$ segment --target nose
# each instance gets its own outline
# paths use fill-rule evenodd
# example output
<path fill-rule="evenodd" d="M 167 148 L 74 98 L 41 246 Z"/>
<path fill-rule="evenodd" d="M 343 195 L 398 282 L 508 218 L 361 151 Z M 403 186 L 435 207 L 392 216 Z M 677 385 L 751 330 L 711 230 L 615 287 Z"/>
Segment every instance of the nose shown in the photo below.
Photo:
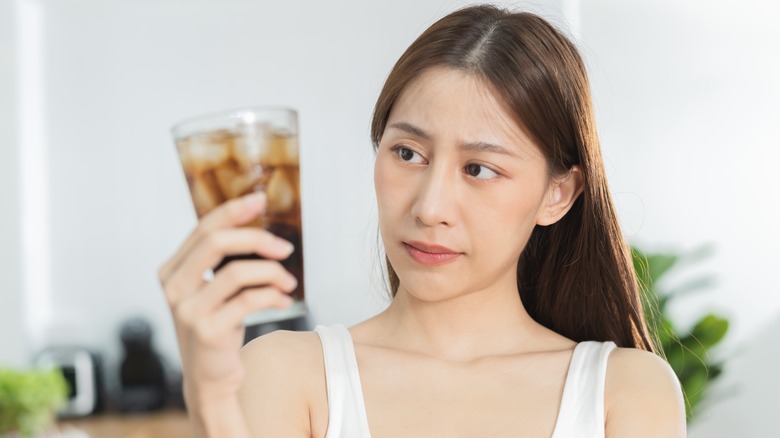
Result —
<path fill-rule="evenodd" d="M 458 198 L 456 180 L 453 176 L 454 172 L 444 166 L 435 167 L 431 164 L 423 175 L 416 190 L 416 197 L 411 212 L 413 220 L 426 226 L 434 226 L 439 225 L 452 226 L 456 220 Z"/>

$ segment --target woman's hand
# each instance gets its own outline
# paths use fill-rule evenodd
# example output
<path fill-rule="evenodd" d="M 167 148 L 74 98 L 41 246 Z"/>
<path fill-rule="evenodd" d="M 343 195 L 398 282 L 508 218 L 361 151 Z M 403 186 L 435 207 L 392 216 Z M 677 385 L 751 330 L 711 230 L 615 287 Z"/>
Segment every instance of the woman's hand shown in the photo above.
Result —
<path fill-rule="evenodd" d="M 265 207 L 265 197 L 261 194 L 254 194 L 227 202 L 203 217 L 193 232 L 172 257 L 159 269 L 159 278 L 172 313 L 177 334 L 184 376 L 184 393 L 189 409 L 202 413 L 219 404 L 235 400 L 244 375 L 244 371 L 239 352 L 244 340 L 243 320 L 250 313 L 269 308 L 287 308 L 294 302 L 287 294 L 295 289 L 297 282 L 294 276 L 285 270 L 278 261 L 287 258 L 293 251 L 292 245 L 264 230 L 256 228 L 237 228 L 258 216 Z M 269 260 L 243 260 L 230 262 L 208 281 L 204 274 L 217 265 L 226 255 L 258 254 Z"/>

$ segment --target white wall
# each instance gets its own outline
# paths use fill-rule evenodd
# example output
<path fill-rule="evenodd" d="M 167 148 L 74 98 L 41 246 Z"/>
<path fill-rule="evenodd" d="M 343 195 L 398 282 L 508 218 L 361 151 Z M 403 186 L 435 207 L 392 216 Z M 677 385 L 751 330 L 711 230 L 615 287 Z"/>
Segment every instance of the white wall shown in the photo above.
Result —
<path fill-rule="evenodd" d="M 774 345 L 780 336 L 780 287 L 774 276 L 780 263 L 780 232 L 777 228 L 776 164 L 780 161 L 780 37 L 780 9 L 769 1 L 648 1 L 590 0 L 582 4 L 582 45 L 590 65 L 604 151 L 622 222 L 632 241 L 653 249 L 690 250 L 709 243 L 715 254 L 704 264 L 679 270 L 693 274 L 714 274 L 717 284 L 702 293 L 680 298 L 673 308 L 674 317 L 684 326 L 710 310 L 729 316 L 732 326 L 725 345 L 714 354 L 720 357 L 731 356 L 722 381 L 713 388 L 710 406 L 690 429 L 693 437 L 778 436 L 775 417 L 780 405 L 780 351 Z M 672 283 L 684 281 L 678 276 Z"/>
<path fill-rule="evenodd" d="M 26 352 L 22 300 L 21 281 L 19 257 L 20 253 L 19 224 L 19 196 L 18 151 L 15 146 L 17 137 L 16 86 L 16 72 L 13 60 L 16 54 L 15 37 L 15 9 L 12 2 L 2 1 L 0 5 L 0 238 L 0 364 L 22 365 L 26 360 Z"/>

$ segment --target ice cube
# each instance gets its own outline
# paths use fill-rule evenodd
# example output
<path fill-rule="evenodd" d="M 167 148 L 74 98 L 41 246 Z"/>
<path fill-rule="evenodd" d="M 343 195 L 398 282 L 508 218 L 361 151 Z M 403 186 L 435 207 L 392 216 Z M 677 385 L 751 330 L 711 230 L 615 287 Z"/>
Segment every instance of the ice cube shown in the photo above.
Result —
<path fill-rule="evenodd" d="M 286 135 L 285 147 L 287 160 L 288 164 L 295 165 L 298 163 L 299 157 L 299 148 L 298 139 L 297 135 Z"/>
<path fill-rule="evenodd" d="M 244 167 L 248 167 L 254 164 L 259 164 L 266 152 L 268 132 L 268 127 L 264 124 L 249 124 L 247 125 L 242 125 L 235 138 L 233 151 L 235 159 Z"/>
<path fill-rule="evenodd" d="M 284 213 L 291 213 L 296 205 L 296 199 L 294 187 L 291 183 L 290 177 L 283 167 L 276 168 L 267 186 L 266 191 L 268 198 L 268 211 L 275 214 Z"/>
<path fill-rule="evenodd" d="M 291 137 L 275 132 L 268 136 L 267 152 L 264 157 L 264 161 L 273 166 L 277 166 L 294 164 L 296 160 L 295 156 L 290 156 L 289 151 L 289 144 Z"/>
<path fill-rule="evenodd" d="M 228 198 L 232 199 L 249 193 L 253 191 L 254 182 L 251 174 L 243 169 L 233 160 L 229 160 L 215 170 L 215 177 L 220 187 L 222 193 Z"/>
<path fill-rule="evenodd" d="M 188 159 L 193 161 L 197 167 L 203 168 L 215 166 L 227 160 L 231 152 L 233 140 L 233 135 L 227 130 L 214 131 L 196 134 L 190 137 L 188 143 Z"/>
<path fill-rule="evenodd" d="M 189 136 L 184 138 L 176 139 L 176 146 L 181 164 L 184 169 L 190 169 L 192 165 L 192 158 L 190 148 L 191 139 Z"/>
<path fill-rule="evenodd" d="M 221 195 L 216 187 L 209 183 L 207 179 L 197 177 L 192 179 L 190 185 L 190 189 L 194 206 L 198 217 L 202 217 L 222 202 Z"/>

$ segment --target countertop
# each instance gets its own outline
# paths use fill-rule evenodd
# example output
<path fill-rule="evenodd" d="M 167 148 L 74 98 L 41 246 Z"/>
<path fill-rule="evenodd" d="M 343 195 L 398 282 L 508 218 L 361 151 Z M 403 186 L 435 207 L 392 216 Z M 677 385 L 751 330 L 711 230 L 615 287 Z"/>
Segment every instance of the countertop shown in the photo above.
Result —
<path fill-rule="evenodd" d="M 57 421 L 58 426 L 63 433 L 67 433 L 68 429 L 75 428 L 88 434 L 90 438 L 190 438 L 192 435 L 186 412 L 180 411 L 163 411 L 155 413 L 133 414 L 119 414 L 115 413 L 101 414 L 79 419 L 69 419 Z"/>

